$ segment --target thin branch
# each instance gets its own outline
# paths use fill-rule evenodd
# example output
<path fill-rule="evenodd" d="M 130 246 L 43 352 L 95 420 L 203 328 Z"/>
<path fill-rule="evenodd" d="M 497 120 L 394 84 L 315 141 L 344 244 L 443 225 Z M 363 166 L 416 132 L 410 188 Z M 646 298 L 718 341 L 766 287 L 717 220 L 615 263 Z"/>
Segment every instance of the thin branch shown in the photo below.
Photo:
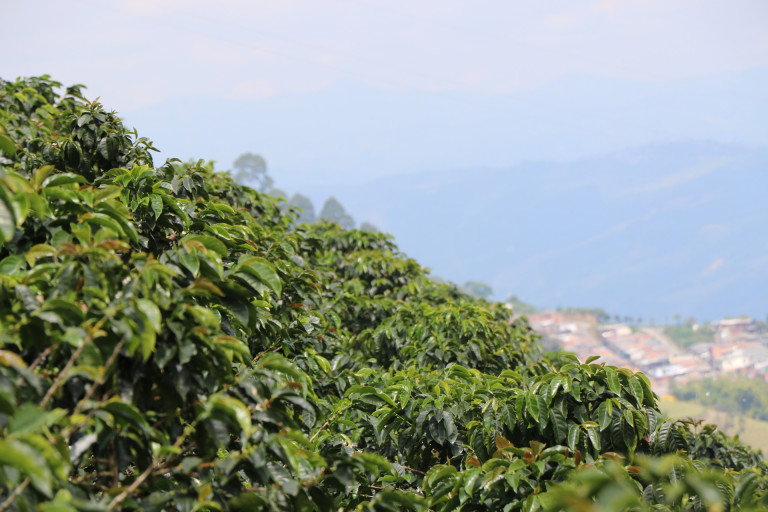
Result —
<path fill-rule="evenodd" d="M 420 470 L 406 466 L 402 465 L 400 466 L 403 467 L 403 468 L 423 475 L 426 475 L 426 473 Z"/>
<path fill-rule="evenodd" d="M 57 377 L 43 398 L 40 404 L 40 407 L 45 408 L 55 392 L 63 383 L 68 373 L 82 353 L 84 349 L 94 338 L 93 333 L 99 331 L 101 327 L 109 317 L 104 315 L 92 328 L 90 328 L 87 336 L 72 355 L 66 365 L 59 373 Z"/>
<path fill-rule="evenodd" d="M 327 420 L 324 423 L 316 433 L 312 435 L 309 441 L 312 443 L 317 437 L 325 428 L 329 426 L 330 422 L 334 420 L 340 413 L 346 410 L 350 405 L 342 408 L 338 410 Z"/>
<path fill-rule="evenodd" d="M 116 461 L 116 451 L 114 447 L 115 443 L 113 438 L 109 443 L 110 449 L 110 453 L 107 461 L 109 469 L 107 473 L 111 476 L 113 486 L 117 486 L 119 483 L 119 472 L 118 467 Z"/>
<path fill-rule="evenodd" d="M 122 339 L 115 347 L 99 375 L 83 398 L 79 401 L 76 411 L 81 408 L 81 404 L 85 404 L 93 395 L 96 389 L 103 384 L 106 379 L 106 376 L 123 347 L 125 343 L 125 339 Z"/>
<path fill-rule="evenodd" d="M 35 369 L 42 361 L 45 358 L 51 353 L 53 347 L 49 346 L 42 352 L 39 355 L 27 369 L 31 371 Z"/>
<path fill-rule="evenodd" d="M 163 464 L 159 459 L 155 459 L 129 486 L 112 501 L 111 501 L 107 507 L 108 510 L 112 510 L 123 501 L 140 486 L 141 486 L 152 473 L 160 468 Z M 186 438 L 194 429 L 196 425 L 196 421 L 186 426 L 181 436 L 176 441 L 173 446 L 179 448 Z"/>
<path fill-rule="evenodd" d="M 6 510 L 12 505 L 15 500 L 24 490 L 30 483 L 30 478 L 28 477 L 16 488 L 0 506 L 0 512 L 2 512 Z"/>
<path fill-rule="evenodd" d="M 278 342 L 275 342 L 267 348 L 252 359 L 252 362 L 255 363 L 259 360 L 265 355 L 269 352 L 273 350 L 278 347 Z"/>
<path fill-rule="evenodd" d="M 30 371 L 32 371 L 41 363 L 43 359 L 49 355 L 52 350 L 52 346 L 48 346 L 43 352 L 41 352 L 38 356 L 33 362 L 27 369 Z M 17 388 L 21 386 L 25 377 L 21 376 L 17 379 L 15 385 Z"/>
<path fill-rule="evenodd" d="M 112 510 L 132 493 L 151 475 L 153 471 L 157 469 L 156 462 L 149 465 L 142 474 L 133 481 L 131 485 L 115 498 L 107 507 L 108 510 Z"/>
<path fill-rule="evenodd" d="M 82 353 L 85 347 L 89 342 L 91 338 L 88 336 L 74 352 L 65 366 L 59 373 L 57 377 L 43 398 L 40 404 L 40 408 L 45 408 L 55 392 L 56 392 L 63 382 L 68 372 L 73 366 Z"/>

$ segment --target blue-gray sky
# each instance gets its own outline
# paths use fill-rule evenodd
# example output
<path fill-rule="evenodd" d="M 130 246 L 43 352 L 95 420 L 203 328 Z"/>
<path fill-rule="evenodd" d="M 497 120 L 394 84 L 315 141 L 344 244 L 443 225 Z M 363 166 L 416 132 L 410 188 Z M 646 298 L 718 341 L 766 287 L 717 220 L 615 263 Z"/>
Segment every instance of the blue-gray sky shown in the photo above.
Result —
<path fill-rule="evenodd" d="M 572 158 L 583 146 L 585 155 L 646 142 L 684 138 L 724 138 L 688 127 L 717 125 L 718 135 L 752 126 L 743 118 L 754 104 L 767 104 L 765 95 L 725 82 L 719 85 L 716 94 L 740 100 L 691 123 L 689 114 L 702 109 L 701 101 L 678 113 L 673 110 L 681 95 L 664 98 L 672 110 L 663 120 L 648 114 L 644 91 L 674 83 L 683 88 L 697 86 L 683 81 L 768 67 L 768 4 L 763 0 L 658 0 L 534 1 L 378 0 L 272 1 L 126 0 L 27 0 L 3 5 L 4 28 L 0 35 L 4 50 L 0 76 L 10 78 L 47 73 L 65 84 L 85 83 L 89 97 L 98 97 L 166 151 L 162 156 L 211 158 L 225 168 L 244 150 L 263 153 L 281 186 L 295 190 L 318 173 L 331 180 L 457 167 L 512 165 L 523 159 Z M 366 112 L 364 107 L 390 101 L 362 93 L 353 107 L 338 99 L 354 96 L 350 83 L 393 98 L 383 112 Z M 203 121 L 197 132 L 178 113 L 196 109 L 218 126 L 212 135 Z M 236 107 L 229 110 L 225 121 L 215 116 L 224 103 L 250 105 L 257 110 L 238 116 Z M 575 97 L 573 77 L 610 80 L 600 87 L 582 79 L 581 86 L 592 98 Z M 616 80 L 642 92 L 630 97 L 613 90 Z M 519 143 L 518 152 L 500 149 L 502 134 Z M 453 107 L 462 110 L 467 117 L 434 121 Z M 453 132 L 447 136 L 421 120 L 427 117 Z M 271 125 L 267 133 L 252 131 L 249 125 Z M 514 119 L 522 133 L 515 132 L 503 119 Z M 587 126 L 594 119 L 606 126 L 595 130 Z M 483 137 L 477 144 L 463 144 L 470 136 Z M 283 143 L 292 137 L 303 152 Z M 610 125 L 631 130 L 625 138 Z M 668 106 L 655 98 L 656 113 Z M 508 106 L 510 98 L 529 110 Z M 291 106 L 315 112 L 287 112 Z M 389 122 L 389 133 L 376 131 Z M 435 108 L 415 111 L 432 102 Z"/>
<path fill-rule="evenodd" d="M 124 113 L 175 97 L 201 94 L 234 99 L 259 99 L 285 93 L 315 91 L 349 78 L 397 91 L 512 93 L 537 87 L 566 75 L 577 73 L 644 81 L 661 81 L 768 66 L 768 4 L 763 0 L 640 0 L 559 1 L 353 0 L 297 1 L 95 0 L 53 1 L 27 0 L 3 5 L 4 26 L 0 38 L 4 52 L 0 73 L 5 77 L 50 73 L 62 82 L 86 82 L 90 92 Z"/>
<path fill-rule="evenodd" d="M 1 78 L 47 74 L 65 84 L 84 83 L 90 98 L 98 97 L 163 150 L 162 157 L 215 159 L 223 169 L 245 150 L 263 153 L 278 188 L 311 196 L 318 211 L 325 197 L 334 193 L 358 221 L 369 220 L 396 236 L 404 250 L 446 278 L 459 282 L 475 278 L 492 284 L 499 299 L 513 293 L 540 306 L 574 305 L 607 307 L 613 313 L 661 317 L 667 313 L 710 317 L 745 312 L 763 318 L 768 308 L 764 291 L 768 281 L 768 232 L 761 227 L 768 216 L 764 200 L 743 200 L 768 173 L 768 61 L 768 3 L 764 0 L 559 0 L 545 1 L 367 0 L 281 1 L 118 0 L 27 0 L 3 4 Z"/>

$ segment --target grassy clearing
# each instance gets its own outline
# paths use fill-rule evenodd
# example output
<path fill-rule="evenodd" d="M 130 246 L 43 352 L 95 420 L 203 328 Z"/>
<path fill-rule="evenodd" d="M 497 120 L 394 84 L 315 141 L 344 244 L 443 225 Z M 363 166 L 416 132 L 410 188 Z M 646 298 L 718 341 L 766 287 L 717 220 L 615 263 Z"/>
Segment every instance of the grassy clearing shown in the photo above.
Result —
<path fill-rule="evenodd" d="M 714 332 L 711 328 L 703 326 L 695 330 L 690 326 L 679 326 L 671 325 L 664 328 L 665 333 L 675 341 L 679 346 L 686 347 L 698 343 L 712 343 Z"/>
<path fill-rule="evenodd" d="M 768 422 L 753 419 L 742 416 L 715 410 L 690 401 L 660 400 L 660 407 L 663 413 L 671 417 L 684 418 L 702 419 L 709 423 L 713 423 L 719 426 L 728 435 L 739 435 L 741 440 L 755 448 L 762 450 L 764 455 L 768 453 Z"/>

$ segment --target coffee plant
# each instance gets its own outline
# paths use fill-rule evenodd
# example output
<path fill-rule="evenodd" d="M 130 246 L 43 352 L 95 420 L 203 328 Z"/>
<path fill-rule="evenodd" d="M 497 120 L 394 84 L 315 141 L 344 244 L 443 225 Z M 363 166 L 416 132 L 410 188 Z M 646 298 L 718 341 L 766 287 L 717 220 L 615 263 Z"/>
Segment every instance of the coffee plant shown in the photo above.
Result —
<path fill-rule="evenodd" d="M 281 201 L 238 184 L 206 162 L 152 161 L 153 143 L 126 129 L 116 115 L 83 97 L 80 85 L 67 88 L 45 76 L 0 83 L 0 511 L 203 510 L 412 511 L 581 510 L 766 510 L 766 467 L 759 454 L 709 425 L 663 418 L 648 379 L 641 374 L 560 353 L 544 353 L 525 319 L 511 320 L 505 307 L 466 296 L 453 285 L 433 282 L 424 268 L 398 251 L 390 235 L 341 228 L 333 223 L 298 224 L 298 214 Z"/>

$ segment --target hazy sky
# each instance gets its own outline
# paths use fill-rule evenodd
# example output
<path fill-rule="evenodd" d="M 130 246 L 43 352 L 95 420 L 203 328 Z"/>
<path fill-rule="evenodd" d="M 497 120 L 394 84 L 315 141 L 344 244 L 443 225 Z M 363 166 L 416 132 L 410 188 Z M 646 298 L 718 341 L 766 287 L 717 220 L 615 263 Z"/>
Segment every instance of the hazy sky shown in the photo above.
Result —
<path fill-rule="evenodd" d="M 198 94 L 232 98 L 257 99 L 289 92 L 317 91 L 347 78 L 388 89 L 410 91 L 460 91 L 484 93 L 508 93 L 533 88 L 562 76 L 579 72 L 608 77 L 657 81 L 752 68 L 768 64 L 768 3 L 763 0 L 643 0 L 558 1 L 350 0 L 300 1 L 96 0 L 52 1 L 29 0 L 4 3 L 0 43 L 4 49 L 0 76 L 7 78 L 47 73 L 63 83 L 85 82 L 90 96 L 100 96 L 103 102 L 123 113 L 171 98 Z"/>
<path fill-rule="evenodd" d="M 617 219 L 614 205 L 601 212 L 595 201 L 576 200 L 568 211 L 561 200 L 548 211 L 534 204 L 522 213 L 552 218 L 531 235 L 542 247 L 507 255 L 498 266 L 472 260 L 458 262 L 463 270 L 450 271 L 449 241 L 482 234 L 456 221 L 441 238 L 428 239 L 440 227 L 415 216 L 399 227 L 385 214 L 404 187 L 377 202 L 372 199 L 370 179 L 437 170 L 436 183 L 444 185 L 450 170 L 508 169 L 525 161 L 576 162 L 568 177 L 587 182 L 583 190 L 592 193 L 608 178 L 627 180 L 621 202 L 629 205 L 637 195 L 670 192 L 673 204 L 698 179 L 721 179 L 710 171 L 730 149 L 768 146 L 768 0 L 550 0 L 544 1 L 436 0 L 212 1 L 188 0 L 7 0 L 2 7 L 0 78 L 48 74 L 66 85 L 85 83 L 87 98 L 98 98 L 163 150 L 157 163 L 166 157 L 214 159 L 222 170 L 244 151 L 263 153 L 278 187 L 311 196 L 318 208 L 328 195 L 336 195 L 358 221 L 369 220 L 394 233 L 405 251 L 452 280 L 486 279 L 501 293 L 515 293 L 541 306 L 554 306 L 551 292 L 567 280 L 585 279 L 593 285 L 608 275 L 612 284 L 587 304 L 577 281 L 558 298 L 563 305 L 606 305 L 643 287 L 656 267 L 619 276 L 604 270 L 628 256 L 620 251 L 621 233 L 656 251 L 655 261 L 690 261 L 694 246 L 680 248 L 687 256 L 675 257 L 671 220 L 663 218 L 657 231 L 644 208 Z M 684 296 L 654 307 L 714 316 L 716 312 L 753 311 L 761 315 L 768 268 L 763 261 L 758 279 L 744 278 L 729 296 L 720 290 L 745 264 L 714 244 L 705 255 L 706 275 L 693 283 L 668 282 L 671 292 L 715 297 L 709 310 L 686 305 Z M 756 246 L 768 243 L 754 226 L 763 225 L 765 202 L 756 202 L 744 219 L 732 219 L 728 208 L 711 216 L 706 225 L 742 225 L 729 244 L 757 237 Z M 488 254 L 501 254 L 534 219 L 525 216 L 481 235 Z M 628 157 L 593 179 L 577 160 L 631 149 Z M 580 243 L 552 233 L 552 228 L 579 214 L 588 220 Z M 584 260 L 595 262 L 595 277 L 579 276 L 568 259 L 558 259 L 563 251 L 584 252 Z M 472 198 L 465 189 L 452 205 L 469 201 L 482 210 L 476 225 L 487 225 L 489 186 Z M 632 170 L 634 154 L 641 160 L 646 147 L 657 156 L 653 169 Z M 627 300 L 624 313 L 651 315 L 657 312 Z M 539 275 L 527 287 L 505 276 Z M 493 193 L 521 201 L 513 186 Z M 739 171 L 753 179 L 765 170 L 745 167 Z M 690 211 L 691 229 L 698 229 L 700 211 Z M 541 184 L 522 195 L 534 198 L 544 193 Z M 668 149 L 663 143 L 705 141 Z M 413 204 L 429 204 L 428 194 L 418 194 Z M 735 187 L 729 200 L 738 205 L 740 192 Z M 655 305 L 658 289 L 645 294 Z M 558 283 L 544 279 L 565 272 Z"/>

